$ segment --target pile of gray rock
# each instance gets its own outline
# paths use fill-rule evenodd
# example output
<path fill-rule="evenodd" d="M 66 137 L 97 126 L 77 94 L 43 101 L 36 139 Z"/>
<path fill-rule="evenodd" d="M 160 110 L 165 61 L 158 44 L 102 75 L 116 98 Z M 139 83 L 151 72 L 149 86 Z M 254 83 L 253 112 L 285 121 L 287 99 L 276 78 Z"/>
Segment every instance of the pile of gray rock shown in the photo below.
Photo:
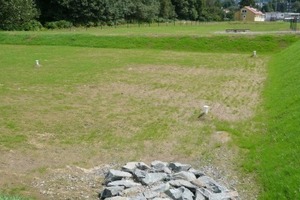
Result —
<path fill-rule="evenodd" d="M 106 175 L 105 180 L 105 186 L 99 195 L 100 199 L 113 200 L 161 200 L 165 199 L 182 200 L 234 200 L 239 199 L 237 191 L 229 191 L 226 187 L 218 183 L 203 173 L 191 167 L 191 165 L 174 162 L 168 163 L 160 161 L 153 161 L 150 166 L 142 162 L 129 162 L 119 170 L 110 169 Z"/>

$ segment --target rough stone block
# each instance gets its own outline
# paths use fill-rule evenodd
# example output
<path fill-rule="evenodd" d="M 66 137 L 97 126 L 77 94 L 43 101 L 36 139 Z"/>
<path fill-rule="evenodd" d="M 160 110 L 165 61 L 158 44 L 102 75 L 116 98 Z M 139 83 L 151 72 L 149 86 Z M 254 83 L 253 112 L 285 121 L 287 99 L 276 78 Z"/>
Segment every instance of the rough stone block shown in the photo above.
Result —
<path fill-rule="evenodd" d="M 195 200 L 206 200 L 205 196 L 197 189 L 195 193 L 196 195 L 195 196 Z"/>
<path fill-rule="evenodd" d="M 105 199 L 103 198 L 118 196 L 124 189 L 124 187 L 120 186 L 114 186 L 112 187 L 107 187 L 102 191 L 101 195 L 101 199 Z"/>
<path fill-rule="evenodd" d="M 173 171 L 176 172 L 184 171 L 188 171 L 191 167 L 191 165 L 187 164 L 183 164 L 176 162 L 172 162 L 174 163 L 170 163 L 168 167 Z"/>
<path fill-rule="evenodd" d="M 197 177 L 195 178 L 198 178 L 205 175 L 205 173 L 201 171 L 194 169 L 195 168 L 190 168 L 188 171 L 192 173 Z"/>
<path fill-rule="evenodd" d="M 118 170 L 114 170 L 113 169 L 109 170 L 109 171 L 105 178 L 107 183 L 108 182 L 124 179 L 122 178 L 130 178 L 132 177 L 132 173 L 131 175 L 130 173 Z"/>
<path fill-rule="evenodd" d="M 143 162 L 138 162 L 136 166 L 138 169 L 143 170 L 149 170 L 152 168 Z"/>
<path fill-rule="evenodd" d="M 225 186 L 223 186 L 215 181 L 211 178 L 207 176 L 202 176 L 197 179 L 200 183 L 201 181 L 205 187 L 214 193 L 219 193 L 229 191 Z"/>
<path fill-rule="evenodd" d="M 178 188 L 180 187 L 184 187 L 192 189 L 198 188 L 197 187 L 188 181 L 184 180 L 172 180 L 168 182 L 171 186 Z"/>
<path fill-rule="evenodd" d="M 111 186 L 124 186 L 126 188 L 130 188 L 135 186 L 139 186 L 142 184 L 138 183 L 137 183 L 131 180 L 118 180 L 120 181 L 116 181 L 110 182 L 106 185 Z"/>
<path fill-rule="evenodd" d="M 141 179 L 142 183 L 146 185 L 151 185 L 155 183 L 165 179 L 166 177 L 167 179 L 167 174 L 165 173 L 149 173 L 147 174 L 146 174 L 145 178 Z"/>
<path fill-rule="evenodd" d="M 182 191 L 179 187 L 178 189 L 170 189 L 165 192 L 169 197 L 175 200 L 180 199 L 182 196 Z"/>
<path fill-rule="evenodd" d="M 127 164 L 122 167 L 122 170 L 126 172 L 133 173 L 137 167 L 138 162 L 128 162 Z"/>
<path fill-rule="evenodd" d="M 158 172 L 163 172 L 166 167 L 168 166 L 168 163 L 160 161 L 153 161 L 151 164 L 152 169 Z"/>
<path fill-rule="evenodd" d="M 182 187 L 181 189 L 182 191 L 182 195 L 181 199 L 184 200 L 193 200 L 194 196 L 194 195 L 189 189 Z"/>
<path fill-rule="evenodd" d="M 168 190 L 169 188 L 170 190 L 170 184 L 168 183 L 163 183 L 161 184 L 156 186 L 150 189 L 153 191 L 158 192 L 164 192 Z"/>
<path fill-rule="evenodd" d="M 182 179 L 187 181 L 191 181 L 190 182 L 197 179 L 196 178 L 196 177 L 193 173 L 185 171 L 180 171 L 182 172 L 175 173 L 172 177 L 175 179 Z"/>

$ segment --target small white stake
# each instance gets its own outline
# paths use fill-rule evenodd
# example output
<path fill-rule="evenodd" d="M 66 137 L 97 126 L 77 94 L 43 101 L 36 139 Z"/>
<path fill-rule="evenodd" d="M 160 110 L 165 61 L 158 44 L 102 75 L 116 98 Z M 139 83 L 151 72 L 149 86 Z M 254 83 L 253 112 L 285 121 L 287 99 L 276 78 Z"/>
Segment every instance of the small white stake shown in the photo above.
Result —
<path fill-rule="evenodd" d="M 209 106 L 208 105 L 204 105 L 203 108 L 204 113 L 207 114 L 209 110 Z"/>
<path fill-rule="evenodd" d="M 208 115 L 209 107 L 210 106 L 205 105 L 203 106 L 203 110 L 198 117 L 199 118 L 203 118 L 207 113 Z"/>
<path fill-rule="evenodd" d="M 39 65 L 39 60 L 35 60 L 36 64 L 36 67 L 41 67 L 40 63 Z"/>

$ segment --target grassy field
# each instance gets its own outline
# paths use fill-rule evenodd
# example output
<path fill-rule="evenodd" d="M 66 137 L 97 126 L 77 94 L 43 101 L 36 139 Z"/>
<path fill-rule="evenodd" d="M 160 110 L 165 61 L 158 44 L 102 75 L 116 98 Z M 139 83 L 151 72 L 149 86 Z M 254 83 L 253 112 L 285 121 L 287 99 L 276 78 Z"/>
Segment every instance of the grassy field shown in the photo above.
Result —
<path fill-rule="evenodd" d="M 116 27 L 116 36 L 96 34 L 93 29 L 90 33 L 30 33 L 4 32 L 0 33 L 0 114 L 0 176 L 4 177 L 0 182 L 0 187 L 4 193 L 21 194 L 39 199 L 47 197 L 41 195 L 38 189 L 30 186 L 36 178 L 45 179 L 54 175 L 55 170 L 71 165 L 89 168 L 104 163 L 123 163 L 128 161 L 139 160 L 147 162 L 155 159 L 186 162 L 198 167 L 205 165 L 212 165 L 224 172 L 225 180 L 238 179 L 239 183 L 230 186 L 236 187 L 244 199 L 255 199 L 260 191 L 261 199 L 273 199 L 277 197 L 296 197 L 293 191 L 297 189 L 297 150 L 290 148 L 291 152 L 279 153 L 272 157 L 269 151 L 273 150 L 281 152 L 281 142 L 277 144 L 268 136 L 275 131 L 283 133 L 297 130 L 297 126 L 290 124 L 291 130 L 282 130 L 275 126 L 282 107 L 293 103 L 298 99 L 283 99 L 284 105 L 271 100 L 280 92 L 286 91 L 284 87 L 292 87 L 298 74 L 294 73 L 289 76 L 289 68 L 281 68 L 284 62 L 297 67 L 297 59 L 292 59 L 298 52 L 297 44 L 286 51 L 278 53 L 299 39 L 296 35 L 228 36 L 212 36 L 194 37 L 191 31 L 187 36 L 139 36 L 138 31 L 132 36 L 119 34 Z M 210 114 L 204 119 L 198 120 L 202 105 L 210 105 Z M 275 163 L 283 163 L 278 158 L 285 158 L 287 154 L 292 156 L 287 168 L 282 169 Z M 267 73 L 270 73 L 265 91 L 265 102 L 261 97 Z M 250 57 L 253 50 L 258 50 L 258 57 Z M 40 59 L 41 67 L 35 67 L 35 59 Z M 65 182 L 61 180 L 56 180 L 63 190 Z M 272 166 L 277 168 L 279 173 L 273 174 Z M 74 199 L 80 192 L 71 191 Z M 267 65 L 271 58 L 270 67 L 267 72 Z M 282 73 L 287 77 L 295 77 L 282 79 Z M 280 84 L 287 79 L 291 81 L 284 84 Z M 283 98 L 274 98 L 280 103 Z M 289 106 L 295 112 L 297 107 Z M 284 140 L 278 135 L 277 141 Z M 287 137 L 293 141 L 294 135 Z M 286 119 L 295 117 L 294 113 Z M 62 198 L 54 195 L 53 199 Z M 279 190 L 283 193 L 274 193 Z"/>

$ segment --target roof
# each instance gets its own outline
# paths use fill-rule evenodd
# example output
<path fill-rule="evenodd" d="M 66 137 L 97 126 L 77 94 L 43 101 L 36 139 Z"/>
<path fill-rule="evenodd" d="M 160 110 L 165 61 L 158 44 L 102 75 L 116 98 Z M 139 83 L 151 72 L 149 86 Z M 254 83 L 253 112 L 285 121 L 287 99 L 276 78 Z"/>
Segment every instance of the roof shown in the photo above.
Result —
<path fill-rule="evenodd" d="M 260 11 L 256 9 L 249 6 L 245 6 L 244 8 L 245 8 L 251 12 L 257 15 L 262 15 L 264 14 Z"/>

